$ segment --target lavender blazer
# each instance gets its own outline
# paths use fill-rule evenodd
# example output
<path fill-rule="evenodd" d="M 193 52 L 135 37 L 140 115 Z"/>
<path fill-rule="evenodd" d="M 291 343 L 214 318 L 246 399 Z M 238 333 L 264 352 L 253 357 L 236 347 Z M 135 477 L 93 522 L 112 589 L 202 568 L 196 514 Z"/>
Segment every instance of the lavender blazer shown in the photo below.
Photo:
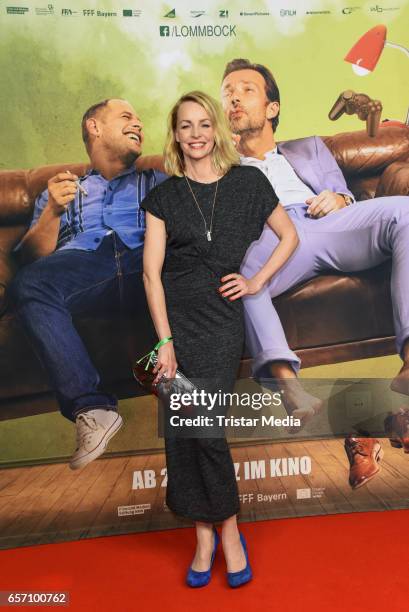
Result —
<path fill-rule="evenodd" d="M 316 136 L 303 138 L 294 140 L 284 141 L 277 144 L 278 152 L 285 157 L 303 183 L 310 187 L 316 195 L 326 189 L 338 193 L 347 195 L 354 199 L 353 195 L 348 188 L 346 184 L 345 179 L 335 159 L 320 137 Z"/>

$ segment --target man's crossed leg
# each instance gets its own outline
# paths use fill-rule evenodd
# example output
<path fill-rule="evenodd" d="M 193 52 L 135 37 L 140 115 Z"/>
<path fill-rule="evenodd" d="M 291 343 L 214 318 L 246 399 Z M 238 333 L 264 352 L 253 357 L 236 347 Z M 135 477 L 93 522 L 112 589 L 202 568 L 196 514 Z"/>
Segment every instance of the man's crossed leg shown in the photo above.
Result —
<path fill-rule="evenodd" d="M 271 299 L 300 284 L 324 272 L 335 270 L 339 272 L 352 273 L 375 267 L 388 259 L 392 259 L 391 289 L 397 349 L 403 360 L 403 367 L 392 383 L 392 389 L 409 393 L 409 302 L 408 297 L 409 286 L 409 197 L 395 196 L 364 201 L 340 210 L 318 219 L 310 218 L 306 213 L 307 207 L 303 205 L 288 206 L 287 210 L 296 225 L 300 239 L 300 244 L 295 254 L 265 288 L 256 295 L 244 298 L 248 347 L 254 357 L 254 376 L 279 378 L 281 383 L 289 382 L 283 401 L 287 412 L 305 422 L 321 408 L 321 402 L 304 391 L 301 385 L 295 381 L 300 364 L 299 359 L 289 347 L 279 318 Z M 241 270 L 244 276 L 251 276 L 262 265 L 277 242 L 276 236 L 266 227 L 261 237 L 248 251 Z M 365 479 L 362 478 L 362 470 L 354 470 L 351 485 L 355 488 L 377 473 L 380 455 L 377 446 L 369 439 L 367 445 L 370 468 L 366 457 Z M 352 466 L 357 457 L 355 446 L 360 445 L 359 459 L 362 455 L 362 441 L 350 437 L 346 442 L 346 450 Z M 325 312 L 319 312 L 316 316 L 325 317 Z"/>

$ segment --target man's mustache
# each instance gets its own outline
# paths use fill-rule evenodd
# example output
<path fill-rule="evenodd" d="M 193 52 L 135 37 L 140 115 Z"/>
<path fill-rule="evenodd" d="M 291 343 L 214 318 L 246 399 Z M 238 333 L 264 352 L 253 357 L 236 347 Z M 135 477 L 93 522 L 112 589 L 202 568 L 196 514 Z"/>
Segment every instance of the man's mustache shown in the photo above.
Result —
<path fill-rule="evenodd" d="M 237 107 L 233 109 L 229 112 L 229 120 L 234 119 L 234 116 L 232 116 L 236 113 L 245 113 L 244 109 L 241 108 L 241 107 Z"/>

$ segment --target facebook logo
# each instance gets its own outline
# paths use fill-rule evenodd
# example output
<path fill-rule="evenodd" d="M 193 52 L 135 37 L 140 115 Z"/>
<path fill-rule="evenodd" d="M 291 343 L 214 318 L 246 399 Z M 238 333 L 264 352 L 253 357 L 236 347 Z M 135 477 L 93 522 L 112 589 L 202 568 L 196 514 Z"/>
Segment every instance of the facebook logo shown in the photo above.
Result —
<path fill-rule="evenodd" d="M 160 36 L 162 37 L 166 37 L 170 36 L 170 27 L 166 25 L 162 26 L 160 26 Z"/>

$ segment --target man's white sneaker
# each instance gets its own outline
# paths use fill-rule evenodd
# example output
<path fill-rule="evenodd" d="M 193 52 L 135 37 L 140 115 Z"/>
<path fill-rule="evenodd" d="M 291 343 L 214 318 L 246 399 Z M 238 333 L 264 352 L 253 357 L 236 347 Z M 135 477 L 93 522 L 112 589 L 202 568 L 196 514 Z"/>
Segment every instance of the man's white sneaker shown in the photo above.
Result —
<path fill-rule="evenodd" d="M 119 430 L 123 422 L 122 417 L 116 412 L 112 410 L 99 409 L 95 409 L 79 414 L 76 419 L 77 439 L 77 448 L 70 460 L 69 467 L 74 470 L 83 467 L 98 457 L 103 454 L 111 437 Z"/>

